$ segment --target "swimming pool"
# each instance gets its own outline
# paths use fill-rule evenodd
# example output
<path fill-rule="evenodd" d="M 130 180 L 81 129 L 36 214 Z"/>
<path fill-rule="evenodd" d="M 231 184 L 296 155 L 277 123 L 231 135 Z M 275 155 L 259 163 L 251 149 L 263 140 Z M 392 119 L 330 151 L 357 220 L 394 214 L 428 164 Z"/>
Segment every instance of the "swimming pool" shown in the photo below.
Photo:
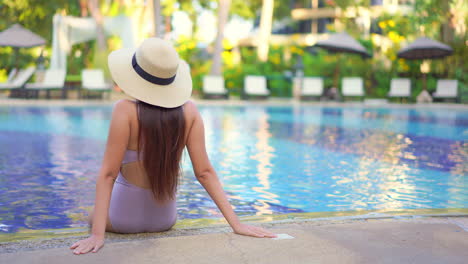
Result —
<path fill-rule="evenodd" d="M 415 209 L 468 208 L 468 110 L 439 109 L 431 110 L 425 109 L 299 106 L 249 106 L 199 106 L 205 125 L 207 149 L 211 160 L 238 215 L 243 216 L 281 214 L 285 213 Z M 64 107 L 60 106 L 38 107 L 13 107 L 1 106 L 0 111 L 0 232 L 13 233 L 23 230 L 55 229 L 87 226 L 81 216 L 94 204 L 95 179 L 102 159 L 112 106 Z M 218 218 L 222 216 L 203 188 L 194 177 L 188 156 L 184 156 L 184 173 L 178 195 L 178 219 L 207 218 Z"/>

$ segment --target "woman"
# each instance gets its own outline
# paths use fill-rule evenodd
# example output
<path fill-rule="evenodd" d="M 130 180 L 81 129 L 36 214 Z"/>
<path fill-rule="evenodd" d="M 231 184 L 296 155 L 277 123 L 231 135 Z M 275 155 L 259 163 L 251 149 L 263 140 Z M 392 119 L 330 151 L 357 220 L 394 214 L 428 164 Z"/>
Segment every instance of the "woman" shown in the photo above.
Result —
<path fill-rule="evenodd" d="M 208 192 L 236 234 L 258 237 L 277 237 L 263 228 L 241 224 L 229 203 L 215 172 L 208 158 L 205 147 L 203 121 L 194 103 L 189 100 L 192 88 L 189 66 L 179 58 L 177 53 L 170 43 L 157 38 L 149 38 L 143 42 L 137 50 L 122 49 L 111 53 L 108 59 L 109 68 L 114 80 L 124 92 L 133 97 L 137 101 L 125 100 L 118 101 L 114 106 L 106 149 L 96 185 L 95 207 L 90 216 L 91 236 L 75 243 L 70 247 L 76 255 L 91 252 L 96 252 L 103 246 L 105 231 L 123 233 L 156 232 L 170 229 L 176 222 L 176 193 L 182 152 L 185 146 L 188 151 L 196 178 Z"/>

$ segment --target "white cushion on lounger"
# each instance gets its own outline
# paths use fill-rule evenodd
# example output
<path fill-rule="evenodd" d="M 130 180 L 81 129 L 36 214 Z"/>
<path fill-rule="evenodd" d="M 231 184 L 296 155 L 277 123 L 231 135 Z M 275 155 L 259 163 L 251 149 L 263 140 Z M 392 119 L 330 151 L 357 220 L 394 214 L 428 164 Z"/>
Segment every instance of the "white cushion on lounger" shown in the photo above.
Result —
<path fill-rule="evenodd" d="M 19 71 L 15 77 L 9 82 L 0 84 L 0 89 L 12 89 L 21 88 L 31 77 L 34 73 L 35 71 L 35 67 L 29 67 L 27 68 Z"/>
<path fill-rule="evenodd" d="M 26 88 L 31 89 L 59 89 L 63 88 L 65 82 L 66 72 L 65 70 L 53 69 L 48 69 L 50 70 L 46 70 L 43 82 L 39 83 L 30 83 L 26 84 Z"/>
<path fill-rule="evenodd" d="M 203 92 L 206 94 L 221 94 L 223 95 L 227 93 L 227 91 L 224 86 L 224 79 L 222 76 L 210 75 L 205 75 L 203 78 Z"/>
<path fill-rule="evenodd" d="M 342 79 L 342 92 L 343 96 L 364 96 L 365 94 L 364 95 L 363 79 L 359 77 L 346 77 Z"/>
<path fill-rule="evenodd" d="M 323 82 L 323 78 L 317 77 L 304 77 L 303 80 L 302 87 L 302 91 L 301 95 L 306 96 L 321 96 L 323 93 L 324 84 Z"/>
<path fill-rule="evenodd" d="M 256 95 L 265 96 L 270 94 L 269 90 L 267 89 L 266 78 L 263 76 L 251 76 L 251 75 L 245 77 L 245 93 L 248 95 Z"/>
<path fill-rule="evenodd" d="M 102 70 L 100 69 L 85 69 L 81 71 L 82 83 L 82 88 L 90 90 L 109 90 L 111 86 L 107 84 L 104 79 L 104 75 Z"/>
<path fill-rule="evenodd" d="M 458 87 L 458 82 L 457 80 L 445 79 L 441 79 L 437 81 L 436 91 L 432 95 L 433 97 L 446 98 L 455 98 L 458 96 L 457 85 Z"/>
<path fill-rule="evenodd" d="M 389 97 L 409 97 L 411 94 L 411 84 L 410 79 L 406 78 L 395 78 L 391 80 L 390 89 L 389 93 L 388 94 Z"/>

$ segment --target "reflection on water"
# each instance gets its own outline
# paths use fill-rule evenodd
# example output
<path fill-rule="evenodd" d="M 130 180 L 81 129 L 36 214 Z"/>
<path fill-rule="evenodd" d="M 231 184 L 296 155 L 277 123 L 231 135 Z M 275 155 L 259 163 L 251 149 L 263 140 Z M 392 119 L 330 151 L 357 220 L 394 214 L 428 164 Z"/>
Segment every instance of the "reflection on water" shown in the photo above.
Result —
<path fill-rule="evenodd" d="M 240 216 L 274 214 L 293 212 L 319 212 L 353 210 L 440 208 L 468 208 L 468 112 L 457 110 L 430 111 L 426 110 L 301 107 L 264 107 L 260 106 L 238 107 L 205 107 L 199 107 L 205 123 L 207 151 L 230 200 Z M 2 107 L 0 111 L 0 232 L 15 232 L 21 228 L 34 229 L 76 227 L 87 225 L 83 217 L 94 203 L 95 181 L 103 155 L 111 111 L 111 107 Z M 222 217 L 220 212 L 193 175 L 189 158 L 184 155 L 184 173 L 178 195 L 178 218 Z"/>
<path fill-rule="evenodd" d="M 258 129 L 255 134 L 257 141 L 255 145 L 257 153 L 249 158 L 258 162 L 257 168 L 258 172 L 256 175 L 261 186 L 253 186 L 252 190 L 259 193 L 259 197 L 264 198 L 260 201 L 262 206 L 254 206 L 258 215 L 267 214 L 271 214 L 274 212 L 270 209 L 270 205 L 266 202 L 279 203 L 279 201 L 275 199 L 278 196 L 268 190 L 272 189 L 270 188 L 269 177 L 272 172 L 272 165 L 270 161 L 274 154 L 275 149 L 269 145 L 269 139 L 272 135 L 269 133 L 268 116 L 264 109 L 252 108 L 248 112 L 249 115 L 257 115 Z"/>

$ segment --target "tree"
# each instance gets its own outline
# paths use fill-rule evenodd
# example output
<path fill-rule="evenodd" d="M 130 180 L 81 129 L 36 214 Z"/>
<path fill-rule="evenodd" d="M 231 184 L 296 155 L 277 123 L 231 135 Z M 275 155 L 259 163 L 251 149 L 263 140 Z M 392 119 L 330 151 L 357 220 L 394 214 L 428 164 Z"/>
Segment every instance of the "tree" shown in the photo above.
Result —
<path fill-rule="evenodd" d="M 263 62 L 267 61 L 268 57 L 269 46 L 269 42 L 271 34 L 271 31 L 273 18 L 274 0 L 263 0 L 263 2 L 260 25 L 259 34 L 257 45 L 257 51 L 258 59 Z"/>
<path fill-rule="evenodd" d="M 213 62 L 210 73 L 212 75 L 220 75 L 222 71 L 222 53 L 223 49 L 224 29 L 226 23 L 228 18 L 230 5 L 232 0 L 219 0 L 218 13 L 217 33 L 214 46 L 213 55 Z"/>
<path fill-rule="evenodd" d="M 45 0 L 0 0 L 0 31 L 5 29 L 13 24 L 18 23 L 30 30 L 46 39 L 49 44 L 52 37 L 52 23 L 53 15 L 60 11 L 64 12 L 71 15 L 80 15 L 79 1 Z"/>
<path fill-rule="evenodd" d="M 96 34 L 97 46 L 99 51 L 105 51 L 107 47 L 105 33 L 104 34 L 103 21 L 103 16 L 99 7 L 99 3 L 98 0 L 88 0 L 88 8 L 92 16 L 96 23 Z"/>
<path fill-rule="evenodd" d="M 160 31 L 161 27 L 160 23 L 162 22 L 161 11 L 161 1 L 159 0 L 153 0 L 154 18 L 154 33 L 155 37 L 161 37 L 161 33 Z"/>

